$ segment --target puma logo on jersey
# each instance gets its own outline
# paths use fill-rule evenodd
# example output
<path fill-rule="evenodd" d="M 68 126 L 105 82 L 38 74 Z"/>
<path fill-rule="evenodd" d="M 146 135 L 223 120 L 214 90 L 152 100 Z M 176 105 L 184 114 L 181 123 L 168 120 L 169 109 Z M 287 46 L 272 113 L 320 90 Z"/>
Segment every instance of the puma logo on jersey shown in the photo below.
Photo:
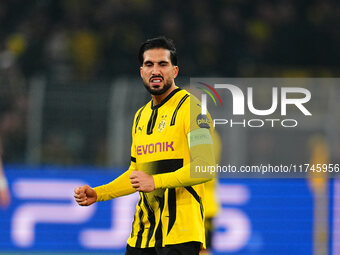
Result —
<path fill-rule="evenodd" d="M 146 145 L 142 145 L 136 146 L 136 149 L 137 155 L 150 154 L 157 153 L 161 152 L 174 151 L 173 144 L 174 142 L 172 141 L 170 142 L 165 142 L 159 143 L 161 142 L 155 143 L 151 143 Z"/>

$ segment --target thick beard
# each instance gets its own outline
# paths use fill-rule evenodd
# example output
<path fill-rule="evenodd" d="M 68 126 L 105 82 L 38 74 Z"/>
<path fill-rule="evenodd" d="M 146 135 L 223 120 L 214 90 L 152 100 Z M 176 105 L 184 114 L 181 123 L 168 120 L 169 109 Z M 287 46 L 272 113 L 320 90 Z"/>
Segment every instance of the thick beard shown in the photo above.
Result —
<path fill-rule="evenodd" d="M 150 94 L 155 95 L 161 95 L 165 93 L 165 92 L 169 90 L 172 85 L 172 82 L 170 81 L 165 81 L 164 87 L 160 90 L 155 90 L 150 87 L 149 84 L 144 81 L 143 80 L 144 86 Z"/>

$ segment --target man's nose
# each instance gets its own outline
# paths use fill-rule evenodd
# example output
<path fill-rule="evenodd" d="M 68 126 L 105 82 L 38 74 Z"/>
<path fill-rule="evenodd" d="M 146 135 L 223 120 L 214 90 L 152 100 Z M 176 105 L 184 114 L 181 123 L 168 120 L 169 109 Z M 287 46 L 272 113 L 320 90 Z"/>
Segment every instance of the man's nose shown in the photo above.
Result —
<path fill-rule="evenodd" d="M 152 71 L 152 75 L 160 75 L 160 68 L 156 65 L 154 65 Z"/>

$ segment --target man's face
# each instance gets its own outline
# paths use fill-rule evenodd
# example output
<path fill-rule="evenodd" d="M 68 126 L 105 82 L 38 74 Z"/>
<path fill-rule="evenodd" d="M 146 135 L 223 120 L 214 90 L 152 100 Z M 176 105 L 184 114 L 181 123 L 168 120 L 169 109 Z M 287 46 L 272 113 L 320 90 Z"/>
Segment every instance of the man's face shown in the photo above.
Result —
<path fill-rule="evenodd" d="M 174 80 L 177 76 L 178 72 L 178 66 L 172 65 L 170 58 L 170 51 L 166 49 L 158 48 L 154 48 L 156 49 L 151 49 L 144 52 L 144 60 L 143 64 L 140 68 L 140 74 L 143 80 L 144 85 L 147 90 L 153 95 L 160 95 L 164 93 L 174 84 Z"/>

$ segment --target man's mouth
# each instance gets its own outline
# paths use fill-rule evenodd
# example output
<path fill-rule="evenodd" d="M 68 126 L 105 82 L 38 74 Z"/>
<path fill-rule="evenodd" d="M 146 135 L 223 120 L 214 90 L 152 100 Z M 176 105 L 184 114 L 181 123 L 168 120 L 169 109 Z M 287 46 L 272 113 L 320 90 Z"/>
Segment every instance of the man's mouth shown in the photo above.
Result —
<path fill-rule="evenodd" d="M 153 87 L 159 87 L 159 86 L 163 80 L 161 77 L 154 77 L 156 78 L 152 78 L 151 77 L 150 82 Z"/>

